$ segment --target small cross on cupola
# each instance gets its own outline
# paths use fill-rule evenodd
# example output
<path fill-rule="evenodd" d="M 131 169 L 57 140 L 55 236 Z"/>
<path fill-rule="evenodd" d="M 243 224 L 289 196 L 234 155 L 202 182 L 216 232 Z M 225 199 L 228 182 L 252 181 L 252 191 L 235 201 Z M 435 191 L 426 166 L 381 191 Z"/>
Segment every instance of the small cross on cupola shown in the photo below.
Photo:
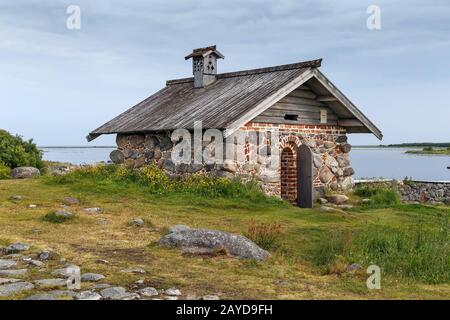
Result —
<path fill-rule="evenodd" d="M 192 53 L 185 57 L 186 60 L 192 58 L 193 62 L 194 88 L 201 88 L 206 86 L 212 83 L 216 80 L 217 68 L 217 59 L 222 59 L 225 57 L 217 50 L 215 45 L 209 47 L 194 49 Z"/>

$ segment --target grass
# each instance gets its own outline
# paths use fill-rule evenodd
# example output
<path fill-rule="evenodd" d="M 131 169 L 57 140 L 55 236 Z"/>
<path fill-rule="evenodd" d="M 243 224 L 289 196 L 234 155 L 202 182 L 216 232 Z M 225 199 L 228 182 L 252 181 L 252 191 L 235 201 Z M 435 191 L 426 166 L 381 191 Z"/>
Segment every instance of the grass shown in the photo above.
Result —
<path fill-rule="evenodd" d="M 207 294 L 220 294 L 222 298 L 235 299 L 430 299 L 448 299 L 450 292 L 448 260 L 448 220 L 450 213 L 449 207 L 432 207 L 420 205 L 362 206 L 346 212 L 325 212 L 314 209 L 301 209 L 257 193 L 252 185 L 230 185 L 231 191 L 226 187 L 210 186 L 211 192 L 195 185 L 193 189 L 182 183 L 169 192 L 161 188 L 156 178 L 151 186 L 136 176 L 124 179 L 97 173 L 86 174 L 80 172 L 64 177 L 0 181 L 0 246 L 16 242 L 26 242 L 38 249 L 52 248 L 69 261 L 82 267 L 82 272 L 95 272 L 105 274 L 107 282 L 128 287 L 136 280 L 145 277 L 149 285 L 159 288 L 179 287 L 184 294 L 193 293 L 199 296 Z M 184 224 L 196 228 L 206 228 L 250 235 L 253 231 L 254 239 L 267 248 L 273 256 L 266 262 L 241 260 L 219 255 L 213 257 L 185 256 L 178 250 L 170 250 L 159 247 L 156 243 L 171 225 Z M 68 209 L 78 217 L 67 223 L 48 223 L 41 218 L 58 209 L 64 197 L 77 197 L 81 203 Z M 365 285 L 367 277 L 365 270 L 369 264 L 378 264 L 382 270 L 382 290 L 368 290 Z M 26 277 L 30 280 L 49 277 L 57 262 L 50 262 L 49 268 L 42 272 L 34 271 Z M 146 276 L 122 274 L 119 270 L 138 267 L 147 270 Z M 353 275 L 342 271 L 348 263 L 361 263 L 362 269 Z M 144 227 L 129 226 L 129 221 L 139 216 L 146 222 Z M 102 207 L 102 214 L 90 214 L 83 211 L 88 207 Z M 24 196 L 20 201 L 8 200 L 14 195 Z M 99 259 L 109 260 L 109 265 L 98 263 Z M 28 208 L 29 204 L 37 204 L 37 208 Z M 90 284 L 84 284 L 83 289 L 89 289 Z M 99 223 L 100 218 L 108 223 Z"/>
<path fill-rule="evenodd" d="M 429 155 L 450 155 L 450 147 L 444 148 L 440 148 L 436 149 L 430 146 L 428 147 L 426 147 L 421 150 L 409 150 L 404 153 L 410 154 Z"/>

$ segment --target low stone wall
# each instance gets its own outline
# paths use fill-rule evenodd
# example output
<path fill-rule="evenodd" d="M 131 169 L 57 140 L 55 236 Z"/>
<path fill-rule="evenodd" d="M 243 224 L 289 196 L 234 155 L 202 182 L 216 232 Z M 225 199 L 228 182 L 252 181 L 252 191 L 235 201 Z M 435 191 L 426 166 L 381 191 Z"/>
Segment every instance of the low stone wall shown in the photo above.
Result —
<path fill-rule="evenodd" d="M 397 189 L 403 202 L 417 202 L 435 204 L 441 203 L 450 204 L 450 181 L 435 182 L 421 181 L 410 181 L 386 180 L 355 180 L 355 186 L 366 186 L 370 185 L 374 186 L 378 186 L 386 188 L 393 188 Z"/>

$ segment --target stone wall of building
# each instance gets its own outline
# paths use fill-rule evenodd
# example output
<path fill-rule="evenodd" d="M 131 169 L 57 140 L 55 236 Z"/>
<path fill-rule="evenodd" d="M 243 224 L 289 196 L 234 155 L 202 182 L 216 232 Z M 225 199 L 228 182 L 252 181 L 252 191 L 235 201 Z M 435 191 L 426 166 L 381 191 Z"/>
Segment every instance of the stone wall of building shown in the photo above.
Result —
<path fill-rule="evenodd" d="M 450 182 L 437 182 L 415 181 L 380 180 L 360 180 L 356 182 L 356 186 L 376 186 L 384 188 L 392 188 L 397 190 L 402 200 L 403 201 L 408 203 L 415 202 L 435 204 L 440 203 L 450 204 Z"/>
<path fill-rule="evenodd" d="M 118 135 L 116 140 L 118 149 L 111 154 L 111 159 L 116 163 L 122 163 L 129 167 L 137 168 L 154 162 L 174 178 L 189 173 L 201 172 L 229 178 L 238 177 L 244 180 L 256 179 L 267 194 L 280 196 L 293 202 L 296 198 L 296 147 L 305 144 L 311 149 L 313 156 L 313 177 L 314 189 L 319 197 L 327 188 L 337 192 L 348 192 L 353 186 L 352 176 L 354 172 L 351 166 L 349 154 L 351 147 L 347 142 L 345 129 L 336 126 L 316 125 L 279 125 L 259 123 L 249 123 L 244 127 L 240 129 L 244 132 L 265 132 L 275 129 L 279 131 L 280 136 L 276 146 L 280 152 L 278 162 L 278 167 L 273 167 L 260 162 L 247 162 L 258 157 L 252 157 L 259 152 L 257 146 L 248 141 L 242 146 L 245 150 L 245 161 L 228 160 L 221 164 L 184 164 L 174 165 L 171 159 L 171 155 L 175 141 L 171 141 L 171 132 L 140 134 Z M 264 141 L 269 144 L 270 139 L 268 138 Z"/>

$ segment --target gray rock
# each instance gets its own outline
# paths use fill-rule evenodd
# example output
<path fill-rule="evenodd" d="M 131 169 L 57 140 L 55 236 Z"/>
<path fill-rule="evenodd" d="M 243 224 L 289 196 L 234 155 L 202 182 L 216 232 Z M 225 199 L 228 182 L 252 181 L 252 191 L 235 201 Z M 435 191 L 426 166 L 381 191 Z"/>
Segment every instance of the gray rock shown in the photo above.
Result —
<path fill-rule="evenodd" d="M 41 175 L 39 169 L 32 167 L 16 167 L 18 168 L 14 168 L 11 172 L 11 177 L 14 179 L 20 179 L 33 178 Z"/>
<path fill-rule="evenodd" d="M 113 163 L 118 164 L 122 164 L 124 162 L 125 158 L 125 157 L 122 151 L 118 150 L 113 150 L 110 154 L 110 158 Z"/>
<path fill-rule="evenodd" d="M 18 253 L 20 252 L 29 250 L 30 246 L 28 244 L 22 243 L 16 243 L 9 245 L 6 249 L 6 253 L 9 254 L 13 254 Z"/>
<path fill-rule="evenodd" d="M 93 273 L 86 273 L 81 275 L 81 281 L 92 282 L 97 282 L 105 278 L 105 276 L 101 274 Z"/>
<path fill-rule="evenodd" d="M 34 284 L 27 282 L 17 282 L 13 283 L 7 284 L 0 286 L 0 297 L 7 297 L 23 291 L 30 290 L 34 289 Z"/>
<path fill-rule="evenodd" d="M 179 289 L 175 288 L 170 288 L 166 290 L 164 290 L 164 294 L 168 296 L 179 296 L 181 295 L 181 291 Z"/>
<path fill-rule="evenodd" d="M 220 298 L 218 296 L 214 295 L 206 295 L 202 297 L 202 300 L 220 300 Z"/>
<path fill-rule="evenodd" d="M 67 266 L 67 267 L 55 270 L 51 273 L 54 275 L 59 276 L 63 278 L 68 278 L 74 275 L 74 273 L 75 273 L 79 272 L 80 268 L 79 266 L 73 265 L 72 265 Z"/>
<path fill-rule="evenodd" d="M 139 268 L 129 268 L 121 270 L 121 272 L 125 273 L 140 274 L 144 274 L 147 272 L 143 269 Z"/>
<path fill-rule="evenodd" d="M 66 205 L 77 205 L 81 202 L 76 198 L 70 197 L 67 197 L 63 198 L 63 203 Z"/>
<path fill-rule="evenodd" d="M 347 143 L 342 144 L 340 146 L 340 150 L 344 153 L 346 154 L 350 152 L 351 150 L 351 145 Z"/>
<path fill-rule="evenodd" d="M 72 218 L 74 216 L 73 213 L 70 212 L 65 210 L 58 210 L 54 212 L 56 217 L 62 217 L 68 219 Z"/>
<path fill-rule="evenodd" d="M 42 294 L 37 294 L 30 296 L 27 297 L 22 300 L 59 300 L 54 295 L 47 293 L 40 293 Z"/>
<path fill-rule="evenodd" d="M 75 299 L 78 300 L 99 300 L 103 297 L 101 295 L 95 292 L 91 291 L 83 291 L 77 294 L 76 293 Z"/>
<path fill-rule="evenodd" d="M 178 232 L 190 229 L 189 226 L 183 225 L 176 225 L 169 227 L 169 232 L 172 233 Z"/>
<path fill-rule="evenodd" d="M 28 257 L 27 258 L 23 258 L 23 260 L 26 264 L 37 267 L 41 267 L 45 265 L 44 264 L 42 261 L 32 259 Z"/>
<path fill-rule="evenodd" d="M 138 291 L 141 296 L 150 297 L 156 296 L 158 295 L 158 291 L 154 288 L 152 287 L 146 287 L 148 288 L 144 288 Z"/>
<path fill-rule="evenodd" d="M 9 269 L 17 265 L 17 262 L 13 260 L 0 259 L 0 269 Z"/>
<path fill-rule="evenodd" d="M 37 259 L 41 261 L 46 261 L 55 259 L 57 256 L 57 255 L 54 251 L 50 250 L 45 250 L 40 252 L 39 252 L 37 256 Z"/>
<path fill-rule="evenodd" d="M 67 285 L 67 280 L 65 279 L 61 279 L 57 278 L 59 279 L 48 279 L 36 280 L 34 283 L 37 287 L 42 288 L 48 288 L 63 287 Z"/>
<path fill-rule="evenodd" d="M 351 273 L 356 271 L 362 268 L 363 267 L 359 264 L 357 263 L 353 263 L 351 264 L 346 267 L 346 271 Z"/>
<path fill-rule="evenodd" d="M 100 291 L 100 294 L 103 298 L 108 299 L 115 300 L 122 299 L 123 297 L 128 295 L 128 294 L 125 288 L 121 287 L 109 287 L 111 288 L 107 288 Z"/>
<path fill-rule="evenodd" d="M 230 255 L 238 257 L 259 260 L 263 260 L 269 257 L 270 254 L 245 237 L 221 231 L 201 229 L 190 229 L 172 233 L 171 233 L 163 237 L 159 242 L 160 245 L 172 248 L 195 248 L 218 249 L 225 249 Z"/>
<path fill-rule="evenodd" d="M 102 284 L 98 284 L 94 285 L 94 289 L 101 290 L 107 288 L 112 287 L 112 285 L 104 283 L 100 283 Z"/>
<path fill-rule="evenodd" d="M 0 276 L 18 276 L 25 275 L 28 271 L 28 269 L 18 269 L 16 270 L 0 270 Z"/>
<path fill-rule="evenodd" d="M 12 283 L 18 282 L 22 281 L 20 279 L 8 278 L 0 278 L 0 285 Z"/>
<path fill-rule="evenodd" d="M 343 204 L 349 200 L 349 199 L 347 196 L 339 194 L 334 194 L 336 195 L 330 195 L 326 197 L 328 201 L 334 204 L 339 205 Z"/>
<path fill-rule="evenodd" d="M 130 221 L 130 225 L 137 226 L 144 226 L 145 223 L 143 219 L 139 218 L 136 218 Z"/>
<path fill-rule="evenodd" d="M 102 209 L 101 211 L 101 208 L 95 207 L 91 208 L 85 208 L 84 211 L 88 213 L 101 213 Z"/>

